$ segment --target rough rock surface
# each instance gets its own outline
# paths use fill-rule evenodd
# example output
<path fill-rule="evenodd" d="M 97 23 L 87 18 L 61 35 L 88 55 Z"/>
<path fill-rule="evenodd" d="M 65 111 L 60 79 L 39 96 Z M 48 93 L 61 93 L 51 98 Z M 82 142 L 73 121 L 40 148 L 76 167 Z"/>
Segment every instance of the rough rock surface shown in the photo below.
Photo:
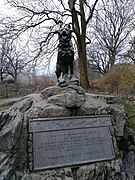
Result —
<path fill-rule="evenodd" d="M 117 97 L 90 94 L 86 93 L 80 86 L 75 86 L 71 86 L 62 88 L 58 87 L 51 87 L 47 88 L 40 93 L 42 94 L 34 94 L 26 97 L 12 106 L 9 110 L 0 112 L 0 180 L 131 180 L 135 179 L 135 138 L 133 137 L 133 133 L 131 129 L 127 127 L 126 120 L 126 115 L 122 105 L 117 103 Z M 93 163 L 88 165 L 75 167 L 71 167 L 51 170 L 46 171 L 30 172 L 28 166 L 29 162 L 28 155 L 30 145 L 28 141 L 28 120 L 31 118 L 38 118 L 61 117 L 72 116 L 95 115 L 101 115 L 104 114 L 111 114 L 112 118 L 112 122 L 113 126 L 111 130 L 114 142 L 114 146 L 116 158 L 112 161 Z"/>

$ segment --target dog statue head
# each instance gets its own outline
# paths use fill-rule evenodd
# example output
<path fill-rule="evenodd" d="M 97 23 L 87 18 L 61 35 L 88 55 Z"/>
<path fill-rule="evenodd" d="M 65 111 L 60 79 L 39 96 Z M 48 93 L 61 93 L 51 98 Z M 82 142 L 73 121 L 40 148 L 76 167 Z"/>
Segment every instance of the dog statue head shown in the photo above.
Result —
<path fill-rule="evenodd" d="M 71 28 L 69 24 L 68 24 L 63 27 L 61 26 L 58 33 L 59 37 L 59 42 L 60 46 L 64 46 L 67 45 L 71 43 L 72 33 L 72 32 Z"/>

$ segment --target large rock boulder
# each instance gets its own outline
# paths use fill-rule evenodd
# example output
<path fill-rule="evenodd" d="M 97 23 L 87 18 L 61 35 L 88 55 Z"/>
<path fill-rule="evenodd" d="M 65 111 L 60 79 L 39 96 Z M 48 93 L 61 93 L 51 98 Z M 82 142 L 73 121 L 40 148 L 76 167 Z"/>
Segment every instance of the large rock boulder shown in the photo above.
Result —
<path fill-rule="evenodd" d="M 133 133 L 131 129 L 127 127 L 127 120 L 125 112 L 122 104 L 118 103 L 117 98 L 112 96 L 107 96 L 91 94 L 86 93 L 80 86 L 71 85 L 68 87 L 51 87 L 47 88 L 40 93 L 42 94 L 36 94 L 30 95 L 24 98 L 15 104 L 9 109 L 5 111 L 0 111 L 0 180 L 95 180 L 99 179 L 104 180 L 123 180 L 134 179 L 135 175 L 135 140 L 133 137 Z M 114 147 L 116 158 L 111 161 L 98 162 L 83 166 L 72 167 L 43 171 L 36 172 L 30 171 L 31 169 L 29 165 L 29 162 L 32 157 L 29 157 L 31 142 L 28 140 L 31 138 L 28 133 L 28 125 L 29 119 L 40 118 L 60 117 L 75 116 L 98 115 L 104 115 L 109 113 L 112 117 L 112 124 L 111 133 L 113 137 Z"/>

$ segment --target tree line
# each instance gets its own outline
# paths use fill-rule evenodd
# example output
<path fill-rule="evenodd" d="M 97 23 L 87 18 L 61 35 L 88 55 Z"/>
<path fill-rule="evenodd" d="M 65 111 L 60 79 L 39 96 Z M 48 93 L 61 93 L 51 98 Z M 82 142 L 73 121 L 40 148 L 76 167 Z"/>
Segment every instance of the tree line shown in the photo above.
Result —
<path fill-rule="evenodd" d="M 56 58 L 58 38 L 54 32 L 59 29 L 59 22 L 70 23 L 74 32 L 73 36 L 73 40 L 76 51 L 76 59 L 78 59 L 79 74 L 81 86 L 86 89 L 90 88 L 90 83 L 88 76 L 88 65 L 96 67 L 98 72 L 103 75 L 109 72 L 115 64 L 127 62 L 133 64 L 135 63 L 135 40 L 134 36 L 135 16 L 134 2 L 127 0 L 96 0 L 92 1 L 88 0 L 45 0 L 28 1 L 20 0 L 4 0 L 14 9 L 13 16 L 0 16 L 0 22 L 1 26 L 0 33 L 0 79 L 2 83 L 7 75 L 11 75 L 16 83 L 17 83 L 18 74 L 33 71 L 37 66 L 41 66 L 43 68 L 52 63 L 52 59 Z"/>

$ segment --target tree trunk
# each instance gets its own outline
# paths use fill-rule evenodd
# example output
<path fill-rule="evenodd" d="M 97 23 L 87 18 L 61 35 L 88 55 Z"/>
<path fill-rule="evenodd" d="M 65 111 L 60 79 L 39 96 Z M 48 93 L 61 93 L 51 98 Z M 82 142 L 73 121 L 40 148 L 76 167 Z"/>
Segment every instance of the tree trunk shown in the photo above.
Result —
<path fill-rule="evenodd" d="M 16 91 L 17 92 L 19 88 L 18 79 L 18 73 L 15 69 L 14 78 L 14 83 Z"/>
<path fill-rule="evenodd" d="M 111 70 L 114 65 L 116 60 L 116 52 L 115 51 L 111 51 L 110 62 L 110 68 Z"/>
<path fill-rule="evenodd" d="M 84 42 L 83 38 L 78 38 L 78 42 L 77 46 L 78 50 L 79 62 L 80 78 L 80 85 L 85 89 L 89 89 L 90 87 L 88 76 L 87 67 L 86 53 L 86 49 L 85 40 Z"/>
<path fill-rule="evenodd" d="M 3 83 L 3 74 L 1 70 L 0 71 L 0 82 Z"/>
<path fill-rule="evenodd" d="M 91 12 L 89 15 L 90 16 L 86 18 L 86 9 L 84 8 L 87 3 L 85 2 L 87 1 L 81 0 L 77 1 L 78 4 L 80 9 L 78 10 L 75 5 L 76 1 L 77 0 L 69 0 L 68 3 L 69 3 L 69 7 L 71 11 L 72 19 L 73 31 L 75 32 L 77 39 L 77 46 L 79 58 L 79 62 L 80 78 L 80 85 L 85 89 L 89 89 L 90 87 L 87 70 L 87 66 L 86 51 L 86 30 L 88 23 L 92 17 L 93 13 L 93 12 L 98 1 L 99 0 L 96 0 L 92 8 L 89 7 Z"/>

